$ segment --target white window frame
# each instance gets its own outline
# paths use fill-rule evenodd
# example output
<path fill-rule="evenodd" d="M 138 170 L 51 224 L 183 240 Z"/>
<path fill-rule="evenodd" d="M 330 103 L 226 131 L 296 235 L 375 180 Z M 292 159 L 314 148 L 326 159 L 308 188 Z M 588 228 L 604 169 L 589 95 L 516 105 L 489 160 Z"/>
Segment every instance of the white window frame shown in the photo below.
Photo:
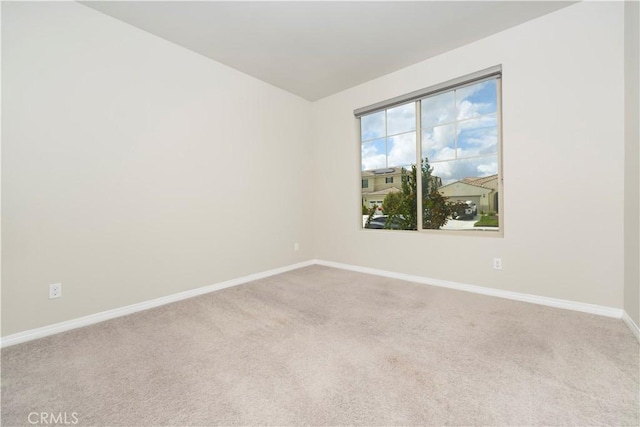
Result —
<path fill-rule="evenodd" d="M 359 144 L 362 148 L 362 128 L 360 122 L 361 117 L 370 114 L 413 102 L 415 103 L 416 130 L 416 158 L 417 176 L 419 176 L 422 159 L 422 126 L 421 101 L 426 98 L 489 80 L 496 80 L 497 96 L 496 104 L 498 160 L 498 225 L 498 230 L 471 230 L 423 229 L 422 186 L 417 184 L 417 232 L 427 234 L 448 234 L 468 236 L 493 237 L 504 237 L 504 205 L 503 166 L 502 109 L 502 67 L 498 65 L 490 68 L 407 94 L 354 110 L 358 125 Z M 387 232 L 391 231 L 408 232 L 415 232 L 416 230 L 371 230 L 367 229 L 366 232 Z M 360 166 L 362 163 L 362 158 L 360 153 Z"/>

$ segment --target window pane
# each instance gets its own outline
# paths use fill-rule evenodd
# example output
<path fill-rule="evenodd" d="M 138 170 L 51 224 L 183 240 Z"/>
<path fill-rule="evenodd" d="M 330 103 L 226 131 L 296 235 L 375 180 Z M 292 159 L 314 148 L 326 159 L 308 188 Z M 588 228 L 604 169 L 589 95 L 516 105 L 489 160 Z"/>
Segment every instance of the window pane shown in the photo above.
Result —
<path fill-rule="evenodd" d="M 460 120 L 486 114 L 496 113 L 497 109 L 497 89 L 496 80 L 490 80 L 461 88 L 455 91 L 456 99 L 456 103 L 457 119 Z"/>
<path fill-rule="evenodd" d="M 499 230 L 498 218 L 499 202 L 499 155 L 498 80 L 494 79 L 467 86 L 361 117 L 362 222 L 363 228 L 400 230 L 433 229 L 464 230 Z M 421 103 L 420 123 L 416 124 L 417 101 Z M 421 132 L 421 146 L 416 154 L 417 131 Z M 423 168 L 415 167 L 416 155 L 423 160 Z M 417 185 L 422 186 L 422 200 L 417 200 Z M 422 216 L 422 223 L 418 225 L 418 216 Z"/>
<path fill-rule="evenodd" d="M 455 101 L 454 92 L 451 91 L 424 99 L 421 102 L 421 118 L 422 128 L 431 127 L 440 124 L 453 122 L 455 119 Z"/>
<path fill-rule="evenodd" d="M 361 117 L 361 140 L 364 141 L 380 138 L 385 136 L 385 111 L 382 111 Z"/>
<path fill-rule="evenodd" d="M 459 158 L 491 154 L 496 154 L 498 151 L 498 139 L 497 118 L 495 114 L 486 116 L 475 119 L 466 120 L 459 123 L 458 128 L 458 138 L 457 145 Z"/>
<path fill-rule="evenodd" d="M 430 162 L 442 160 L 450 160 L 455 159 L 455 124 L 448 125 L 438 126 L 437 127 L 424 129 L 422 133 L 422 158 L 427 158 Z"/>
<path fill-rule="evenodd" d="M 409 164 L 415 164 L 416 154 L 416 135 L 414 131 L 410 133 L 402 134 L 387 138 L 388 156 L 388 167 L 397 167 Z"/>
<path fill-rule="evenodd" d="M 418 185 L 422 185 L 422 229 L 441 229 L 447 222 L 449 218 L 449 214 L 448 205 L 446 199 L 439 194 L 437 190 L 442 186 L 442 179 L 434 172 L 435 170 L 424 158 L 422 170 L 416 172 L 422 176 L 417 178 Z"/>
<path fill-rule="evenodd" d="M 361 143 L 361 170 L 371 170 L 386 167 L 386 138 Z"/>
<path fill-rule="evenodd" d="M 372 171 L 361 171 L 362 181 L 368 180 L 368 187 L 361 190 L 362 206 L 362 227 L 368 229 L 409 230 L 415 230 L 416 212 L 406 212 L 406 196 L 402 188 L 403 180 L 407 173 L 403 174 L 402 167 L 391 167 Z M 410 164 L 407 171 L 411 172 Z M 415 146 L 412 151 L 415 155 Z M 396 145 L 400 143 L 395 141 Z"/>
<path fill-rule="evenodd" d="M 442 178 L 442 185 L 436 189 L 439 195 L 443 197 L 448 208 L 448 219 L 441 229 L 448 230 L 470 230 L 493 231 L 499 230 L 497 213 L 499 208 L 498 203 L 498 190 L 499 192 L 497 169 L 498 156 L 494 155 L 481 158 L 458 160 L 434 164 L 432 175 Z M 425 215 L 429 214 L 428 210 Z"/>
<path fill-rule="evenodd" d="M 387 111 L 387 136 L 410 131 L 415 131 L 416 127 L 415 108 L 415 103 L 411 101 L 411 103 L 392 108 Z"/>

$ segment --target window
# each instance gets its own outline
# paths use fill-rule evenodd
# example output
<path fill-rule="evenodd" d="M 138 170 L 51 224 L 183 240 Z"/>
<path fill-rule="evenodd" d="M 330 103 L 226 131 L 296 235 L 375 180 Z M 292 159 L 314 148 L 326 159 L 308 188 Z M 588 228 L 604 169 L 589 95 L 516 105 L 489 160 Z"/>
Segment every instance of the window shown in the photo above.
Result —
<path fill-rule="evenodd" d="M 357 110 L 354 114 L 360 119 L 361 137 L 361 174 L 368 176 L 389 172 L 400 173 L 400 179 L 394 180 L 392 175 L 385 177 L 385 184 L 392 184 L 368 193 L 367 201 L 378 195 L 379 209 L 369 211 L 363 221 L 365 228 L 379 228 L 413 230 L 441 230 L 491 232 L 500 231 L 502 181 L 500 152 L 501 120 L 500 113 L 501 67 L 495 67 L 448 82 Z M 387 226 L 366 227 L 376 216 L 375 224 Z"/>
<path fill-rule="evenodd" d="M 362 179 L 362 188 L 364 189 L 368 188 L 368 179 Z"/>

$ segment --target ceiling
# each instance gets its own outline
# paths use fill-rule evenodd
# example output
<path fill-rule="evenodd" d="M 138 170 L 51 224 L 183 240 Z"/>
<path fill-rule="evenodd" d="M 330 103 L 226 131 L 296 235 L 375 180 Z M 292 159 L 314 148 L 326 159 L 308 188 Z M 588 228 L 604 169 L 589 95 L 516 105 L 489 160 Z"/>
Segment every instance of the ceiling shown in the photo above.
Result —
<path fill-rule="evenodd" d="M 574 2 L 546 1 L 489 1 L 351 2 L 301 1 L 293 2 L 129 1 L 91 1 L 83 4 L 252 76 L 307 99 L 313 101 L 381 76 L 567 6 Z"/>

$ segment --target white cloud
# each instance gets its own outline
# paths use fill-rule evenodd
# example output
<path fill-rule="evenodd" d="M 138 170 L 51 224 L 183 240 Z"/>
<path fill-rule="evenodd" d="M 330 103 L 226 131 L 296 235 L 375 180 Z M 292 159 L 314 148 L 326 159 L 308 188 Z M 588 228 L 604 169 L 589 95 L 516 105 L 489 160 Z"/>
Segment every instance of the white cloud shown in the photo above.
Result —
<path fill-rule="evenodd" d="M 364 116 L 361 119 L 361 136 L 363 141 L 383 137 L 385 136 L 385 111 L 381 111 L 376 113 Z"/>
<path fill-rule="evenodd" d="M 432 126 L 453 121 L 455 117 L 454 110 L 455 105 L 453 92 L 448 92 L 430 97 L 422 100 L 421 109 L 421 118 L 423 126 Z"/>
<path fill-rule="evenodd" d="M 430 161 L 453 159 L 455 158 L 455 129 L 454 125 L 445 125 L 427 129 L 423 132 L 422 139 L 423 152 L 422 157 L 428 157 Z"/>
<path fill-rule="evenodd" d="M 478 176 L 487 176 L 497 174 L 498 170 L 498 169 L 497 159 L 496 161 L 488 163 L 482 164 L 477 165 L 477 169 L 480 175 Z"/>
<path fill-rule="evenodd" d="M 415 109 L 415 103 L 411 102 L 411 103 L 398 106 L 387 110 L 387 131 L 388 135 L 392 135 L 403 132 L 415 130 L 416 126 Z"/>
<path fill-rule="evenodd" d="M 495 82 L 484 82 L 441 94 L 422 100 L 422 120 L 423 124 L 422 145 L 422 157 L 428 157 L 435 169 L 434 173 L 442 178 L 445 184 L 469 177 L 485 176 L 497 173 L 497 160 L 498 138 L 495 93 Z M 367 170 L 408 165 L 416 163 L 415 144 L 415 113 L 414 102 L 365 116 L 361 119 L 363 140 L 368 141 L 362 144 L 362 169 Z M 393 135 L 400 132 L 407 132 L 387 138 L 385 143 L 384 136 Z"/>
<path fill-rule="evenodd" d="M 456 90 L 456 101 L 457 119 L 459 120 L 485 114 L 495 113 L 496 109 L 495 98 L 495 79 L 464 87 Z M 482 94 L 481 97 L 483 97 L 485 102 L 473 102 L 468 99 L 479 93 L 480 92 L 486 88 L 491 92 Z"/>
<path fill-rule="evenodd" d="M 491 116 L 484 116 L 480 118 L 466 121 L 460 123 L 458 138 L 458 158 L 483 155 L 498 153 L 497 152 L 498 147 L 497 122 L 495 115 Z"/>
<path fill-rule="evenodd" d="M 361 153 L 362 161 L 362 170 L 369 170 L 382 168 L 386 167 L 386 153 L 380 150 L 378 145 L 371 143 L 366 144 L 362 144 L 362 149 Z"/>
<path fill-rule="evenodd" d="M 457 109 L 457 120 L 473 117 L 482 114 L 482 111 L 487 109 L 487 107 L 489 104 L 473 103 L 466 100 L 461 100 L 463 101 L 458 102 Z"/>
<path fill-rule="evenodd" d="M 444 185 L 461 180 L 467 177 L 480 177 L 492 175 L 497 173 L 497 155 L 482 158 L 466 159 L 453 161 L 432 163 L 433 169 L 433 174 L 441 178 Z"/>
<path fill-rule="evenodd" d="M 415 132 L 412 133 L 397 135 L 393 137 L 389 138 L 389 153 L 388 166 L 391 167 L 402 166 L 410 164 L 415 164 L 416 160 L 416 145 Z"/>

